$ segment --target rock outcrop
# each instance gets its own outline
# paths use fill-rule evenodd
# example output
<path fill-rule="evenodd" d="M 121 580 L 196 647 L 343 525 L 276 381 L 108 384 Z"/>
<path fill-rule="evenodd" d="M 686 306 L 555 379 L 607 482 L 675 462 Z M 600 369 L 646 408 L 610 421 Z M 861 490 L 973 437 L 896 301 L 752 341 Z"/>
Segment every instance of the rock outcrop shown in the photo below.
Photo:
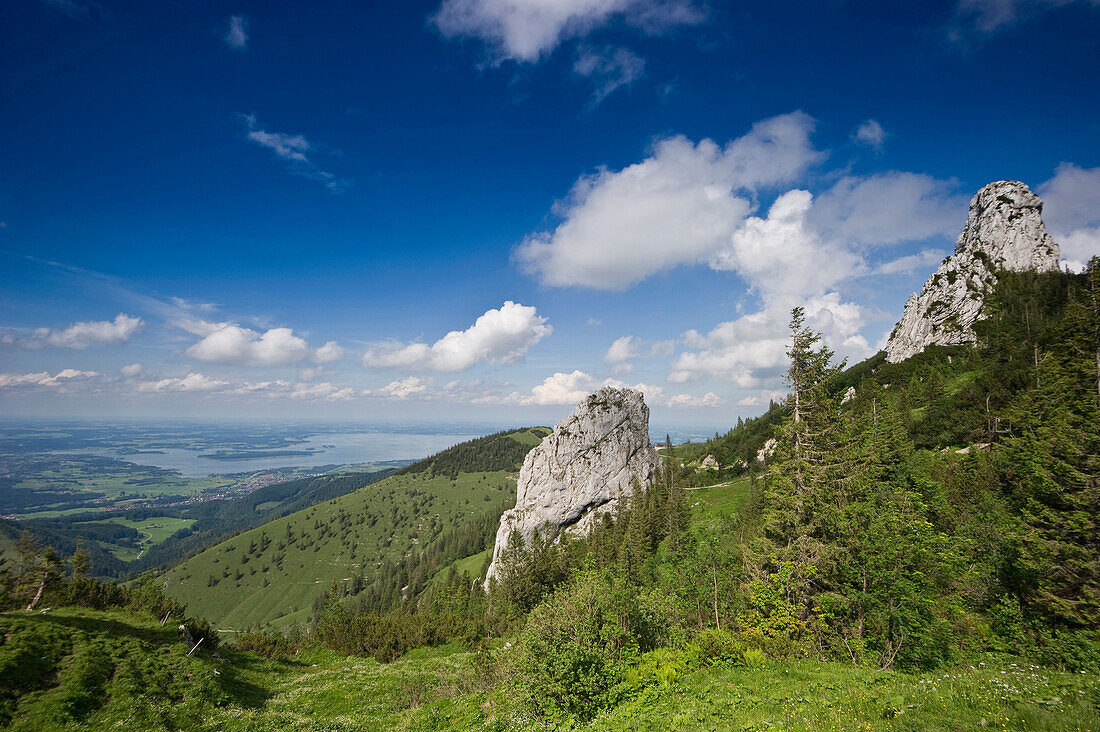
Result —
<path fill-rule="evenodd" d="M 893 330 L 885 348 L 888 362 L 897 363 L 922 351 L 929 345 L 957 345 L 974 341 L 973 324 L 981 318 L 984 298 L 996 281 L 996 271 L 1000 269 L 1015 271 L 1049 271 L 1059 269 L 1059 246 L 1046 232 L 1041 216 L 1043 201 L 1023 183 L 1016 181 L 1000 181 L 986 185 L 971 200 L 967 223 L 956 244 L 955 254 L 946 258 L 918 294 L 913 294 L 906 303 L 904 314 Z"/>
<path fill-rule="evenodd" d="M 566 530 L 578 534 L 586 532 L 598 517 L 613 510 L 619 498 L 632 494 L 635 485 L 648 486 L 659 467 L 660 459 L 650 442 L 648 431 L 649 411 L 640 392 L 607 387 L 595 392 L 578 405 L 572 415 L 559 423 L 541 444 L 528 453 L 518 478 L 516 507 L 503 513 L 496 537 L 492 561 L 486 577 L 486 584 L 500 572 L 502 557 L 515 531 L 522 541 L 529 543 L 536 532 Z"/>

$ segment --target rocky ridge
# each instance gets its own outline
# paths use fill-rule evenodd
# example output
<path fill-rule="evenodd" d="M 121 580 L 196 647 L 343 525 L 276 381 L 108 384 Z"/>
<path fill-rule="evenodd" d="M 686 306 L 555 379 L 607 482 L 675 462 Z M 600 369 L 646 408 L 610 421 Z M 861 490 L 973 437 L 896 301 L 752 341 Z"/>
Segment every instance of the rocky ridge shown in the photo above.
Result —
<path fill-rule="evenodd" d="M 660 465 L 660 458 L 650 442 L 648 431 L 649 411 L 640 392 L 606 387 L 589 396 L 576 407 L 572 415 L 558 423 L 551 434 L 527 455 L 518 478 L 516 507 L 503 513 L 495 542 L 492 561 L 486 577 L 486 585 L 500 573 L 502 557 L 515 531 L 525 544 L 530 542 L 537 531 L 567 531 L 578 534 L 586 532 L 597 518 L 614 509 L 619 499 L 632 493 L 635 485 L 648 486 Z"/>
<path fill-rule="evenodd" d="M 892 331 L 886 346 L 887 361 L 895 364 L 923 351 L 929 345 L 957 345 L 975 341 L 972 325 L 981 318 L 984 297 L 995 283 L 997 269 L 1016 271 L 1050 271 L 1059 269 L 1060 252 L 1057 243 L 1047 234 L 1041 216 L 1044 202 L 1023 183 L 1016 181 L 998 181 L 984 186 L 971 200 L 967 223 L 957 241 L 955 253 L 944 260 L 919 293 L 910 296 L 901 319 Z"/>

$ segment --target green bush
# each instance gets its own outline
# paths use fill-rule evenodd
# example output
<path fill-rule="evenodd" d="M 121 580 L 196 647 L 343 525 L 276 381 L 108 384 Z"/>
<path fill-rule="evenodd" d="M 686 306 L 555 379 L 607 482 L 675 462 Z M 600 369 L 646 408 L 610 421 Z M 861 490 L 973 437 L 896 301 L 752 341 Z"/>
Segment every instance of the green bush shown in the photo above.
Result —
<path fill-rule="evenodd" d="M 629 671 L 636 667 L 642 654 L 653 649 L 665 638 L 668 625 L 662 609 L 657 602 L 613 580 L 609 575 L 585 571 L 570 587 L 558 591 L 532 612 L 521 636 L 521 653 L 517 663 L 518 682 L 538 711 L 550 718 L 583 722 L 590 720 L 601 710 L 615 703 L 624 690 Z M 655 659 L 654 675 L 658 673 L 660 659 Z"/>

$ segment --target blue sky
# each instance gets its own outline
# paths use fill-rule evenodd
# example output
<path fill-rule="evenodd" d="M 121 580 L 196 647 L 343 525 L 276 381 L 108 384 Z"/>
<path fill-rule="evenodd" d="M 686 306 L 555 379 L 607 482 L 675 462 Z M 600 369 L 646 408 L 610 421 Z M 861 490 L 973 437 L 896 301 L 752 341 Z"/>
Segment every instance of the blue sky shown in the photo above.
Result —
<path fill-rule="evenodd" d="M 966 0 L 914 3 L 663 0 L 435 0 L 431 2 L 153 3 L 27 0 L 4 7 L 0 29 L 0 415 L 549 421 L 601 383 L 640 385 L 661 422 L 721 426 L 758 413 L 780 392 L 787 313 L 802 304 L 837 352 L 855 361 L 875 352 L 906 300 L 951 249 L 974 191 L 994 179 L 1021 179 L 1044 196 L 1046 222 L 1071 267 L 1100 252 L 1100 4 L 1094 0 Z"/>

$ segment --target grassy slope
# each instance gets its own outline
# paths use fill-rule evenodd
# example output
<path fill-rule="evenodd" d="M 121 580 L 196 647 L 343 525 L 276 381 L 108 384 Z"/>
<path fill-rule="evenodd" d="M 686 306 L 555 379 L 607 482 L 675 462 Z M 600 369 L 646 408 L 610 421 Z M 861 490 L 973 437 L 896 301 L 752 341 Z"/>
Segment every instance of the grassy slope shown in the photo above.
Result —
<path fill-rule="evenodd" d="M 142 534 L 141 548 L 137 550 L 112 544 L 100 543 L 104 548 L 123 561 L 130 561 L 139 557 L 147 549 L 163 542 L 176 532 L 193 524 L 196 520 L 162 516 L 151 517 L 139 520 L 135 520 L 116 516 L 108 519 L 103 519 L 103 523 L 113 523 L 135 529 Z"/>
<path fill-rule="evenodd" d="M 223 648 L 216 655 L 201 648 L 190 658 L 175 629 L 161 627 L 158 620 L 117 612 L 65 609 L 42 614 L 0 613 L 0 672 L 24 685 L 24 692 L 10 711 L 14 730 L 40 730 L 75 725 L 88 729 L 146 730 L 178 728 L 207 730 L 544 729 L 518 705 L 516 691 L 479 672 L 481 656 L 453 646 L 414 651 L 390 665 L 311 649 L 292 659 L 272 660 Z M 1099 730 L 1100 680 L 1096 675 L 1066 674 L 1015 663 L 1012 658 L 988 656 L 973 667 L 913 675 L 813 662 L 768 663 L 760 667 L 722 666 L 670 675 L 666 683 L 649 687 L 593 722 L 592 728 L 603 730 L 965 730 L 986 728 L 1020 730 Z M 46 662 L 27 665 L 18 655 L 32 649 Z M 39 639 L 36 645 L 27 642 L 32 632 Z"/>
<path fill-rule="evenodd" d="M 481 473 L 460 473 L 455 481 L 426 472 L 396 475 L 336 499 L 274 521 L 214 546 L 167 572 L 168 592 L 186 602 L 191 613 L 206 617 L 223 630 L 237 630 L 266 624 L 290 613 L 307 611 L 315 598 L 335 580 L 344 581 L 362 572 L 369 581 L 380 562 L 426 546 L 440 531 L 456 524 L 462 516 L 482 513 L 489 505 L 502 503 L 514 491 L 515 481 L 504 471 Z M 264 534 L 270 541 L 263 550 L 259 549 Z M 256 542 L 257 551 L 249 555 L 251 542 Z M 288 527 L 295 539 L 291 544 L 287 538 Z M 218 584 L 209 587 L 210 576 L 214 576 Z"/>

